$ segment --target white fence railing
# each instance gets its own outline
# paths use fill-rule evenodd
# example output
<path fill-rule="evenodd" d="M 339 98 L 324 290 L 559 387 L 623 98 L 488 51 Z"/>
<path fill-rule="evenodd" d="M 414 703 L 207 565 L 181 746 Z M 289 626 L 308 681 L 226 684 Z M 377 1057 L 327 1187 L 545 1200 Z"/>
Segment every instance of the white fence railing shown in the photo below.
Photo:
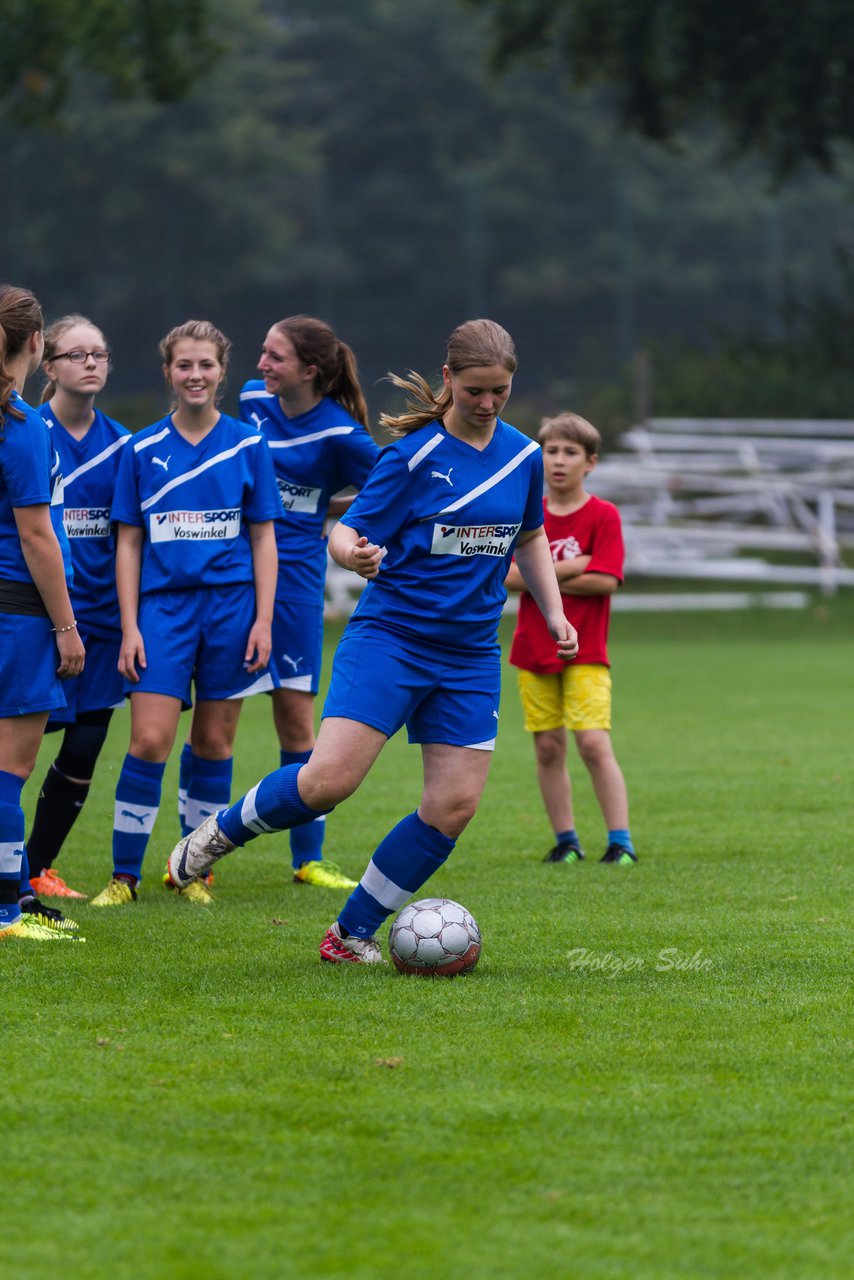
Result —
<path fill-rule="evenodd" d="M 761 590 L 766 587 L 813 588 L 828 596 L 854 585 L 854 569 L 847 565 L 845 552 L 854 552 L 854 421 L 816 420 L 655 418 L 622 434 L 619 451 L 605 456 L 588 478 L 590 491 L 617 504 L 622 514 L 626 546 L 626 577 L 629 585 L 642 578 L 701 583 L 737 584 L 751 590 L 693 593 L 682 588 L 671 596 L 672 607 L 706 607 L 717 597 L 724 608 L 760 603 L 790 608 L 808 601 L 805 592 Z M 327 612 L 348 617 L 365 583 L 330 562 L 327 580 Z M 630 599 L 639 606 L 665 608 L 667 595 L 644 593 Z M 616 608 L 634 607 L 624 590 L 614 599 Z"/>

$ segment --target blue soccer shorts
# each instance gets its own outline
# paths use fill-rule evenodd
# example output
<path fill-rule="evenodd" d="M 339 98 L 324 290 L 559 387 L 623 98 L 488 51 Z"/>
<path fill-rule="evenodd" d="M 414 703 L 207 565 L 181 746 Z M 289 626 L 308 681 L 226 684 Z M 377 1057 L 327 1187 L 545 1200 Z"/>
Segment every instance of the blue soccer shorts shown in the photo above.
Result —
<path fill-rule="evenodd" d="M 275 687 L 292 689 L 317 694 L 322 662 L 323 630 L 323 606 L 277 598 L 275 602 L 272 628 L 274 657 L 277 676 Z"/>
<path fill-rule="evenodd" d="M 46 618 L 0 613 L 0 718 L 8 718 L 45 711 L 53 711 L 65 706 L 64 684 L 55 673 L 60 661 L 50 620 Z"/>
<path fill-rule="evenodd" d="M 81 637 L 86 650 L 85 666 L 81 675 L 62 682 L 67 706 L 51 714 L 48 728 L 73 724 L 79 715 L 86 712 L 112 709 L 124 704 L 124 679 L 117 669 L 121 643 L 120 637 L 106 638 L 91 635 L 81 628 Z"/>
<path fill-rule="evenodd" d="M 252 583 L 149 593 L 140 598 L 138 624 L 144 641 L 147 664 L 145 669 L 138 668 L 139 683 L 124 682 L 125 694 L 140 692 L 161 694 L 179 699 L 186 708 L 192 705 L 191 681 L 198 701 L 236 699 L 271 690 L 275 683 L 271 666 L 249 675 L 244 659 L 248 636 L 255 619 L 256 607 L 254 587 Z"/>
<path fill-rule="evenodd" d="M 371 623 L 349 623 L 334 656 L 330 686 L 323 711 L 324 717 L 341 717 L 368 724 L 390 737 L 406 724 L 410 744 L 441 744 L 493 751 L 497 734 L 501 677 L 500 652 L 462 653 L 403 638 Z"/>

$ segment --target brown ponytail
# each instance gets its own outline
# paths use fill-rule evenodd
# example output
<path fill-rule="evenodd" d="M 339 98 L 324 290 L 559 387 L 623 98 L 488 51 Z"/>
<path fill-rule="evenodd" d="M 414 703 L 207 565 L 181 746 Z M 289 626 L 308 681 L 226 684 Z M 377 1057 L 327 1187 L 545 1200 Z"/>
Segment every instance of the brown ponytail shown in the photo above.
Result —
<path fill-rule="evenodd" d="M 356 358 L 351 348 L 337 337 L 332 329 L 322 321 L 305 315 L 295 315 L 277 322 L 272 327 L 290 340 L 301 364 L 316 366 L 318 371 L 314 381 L 315 390 L 321 395 L 330 397 L 340 403 L 354 419 L 368 427 L 368 409 L 359 380 Z"/>
<path fill-rule="evenodd" d="M 19 354 L 32 334 L 42 331 L 44 323 L 41 307 L 33 294 L 24 288 L 3 284 L 0 288 L 0 430 L 6 414 L 21 419 L 25 416 L 10 403 L 16 380 L 7 366 L 7 361 Z"/>

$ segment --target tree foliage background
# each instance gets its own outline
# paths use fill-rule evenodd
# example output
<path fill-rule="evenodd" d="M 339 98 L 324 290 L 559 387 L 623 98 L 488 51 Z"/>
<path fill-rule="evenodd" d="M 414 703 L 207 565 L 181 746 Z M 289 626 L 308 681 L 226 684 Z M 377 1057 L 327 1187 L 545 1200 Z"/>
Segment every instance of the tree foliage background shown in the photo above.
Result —
<path fill-rule="evenodd" d="M 450 328 L 474 314 L 490 314 L 513 332 L 522 358 L 514 392 L 514 419 L 526 426 L 540 413 L 572 406 L 616 425 L 633 413 L 625 382 L 638 349 L 654 350 L 653 404 L 658 411 L 736 413 L 770 358 L 783 369 L 748 411 L 837 414 L 850 389 L 842 371 L 821 403 L 815 351 L 799 374 L 795 357 L 821 308 L 826 321 L 851 275 L 844 269 L 854 236 L 851 202 L 854 167 L 841 150 L 833 173 L 805 167 L 777 186 L 763 156 L 727 156 L 711 120 L 671 129 L 669 148 L 620 132 L 618 89 L 604 82 L 570 94 L 559 58 L 517 63 L 496 78 L 487 66 L 493 14 L 458 0 L 268 0 L 209 0 L 207 19 L 200 4 L 153 5 L 151 21 L 171 7 L 187 18 L 174 45 L 153 45 L 150 92 L 138 59 L 116 80 L 108 64 L 75 53 L 49 128 L 15 90 L 0 118 L 6 185 L 0 276 L 34 288 L 50 316 L 81 309 L 105 329 L 117 356 L 109 390 L 133 425 L 163 407 L 156 344 L 167 328 L 191 315 L 211 318 L 235 340 L 231 390 L 252 373 L 263 333 L 279 317 L 304 310 L 326 318 L 357 352 L 373 414 L 395 397 L 382 379 L 387 369 L 437 371 Z M 721 378 L 697 351 L 742 368 L 719 405 Z M 66 13 L 64 0 L 33 8 Z M 158 48 L 165 65 L 157 87 Z"/>

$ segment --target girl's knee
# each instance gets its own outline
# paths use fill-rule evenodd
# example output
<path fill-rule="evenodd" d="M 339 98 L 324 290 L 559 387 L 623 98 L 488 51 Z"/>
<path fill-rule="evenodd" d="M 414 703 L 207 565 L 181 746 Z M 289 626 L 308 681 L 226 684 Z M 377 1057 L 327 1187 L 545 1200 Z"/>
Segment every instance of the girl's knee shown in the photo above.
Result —
<path fill-rule="evenodd" d="M 352 795 L 359 785 L 362 777 L 354 778 L 344 771 L 319 764 L 310 759 L 300 770 L 298 777 L 298 787 L 301 798 L 309 806 L 319 811 L 324 811 L 334 808 Z"/>
<path fill-rule="evenodd" d="M 419 810 L 422 821 L 438 830 L 450 839 L 457 840 L 473 818 L 477 810 L 479 798 L 463 796 L 455 797 L 432 797 L 426 794 L 422 798 Z"/>

